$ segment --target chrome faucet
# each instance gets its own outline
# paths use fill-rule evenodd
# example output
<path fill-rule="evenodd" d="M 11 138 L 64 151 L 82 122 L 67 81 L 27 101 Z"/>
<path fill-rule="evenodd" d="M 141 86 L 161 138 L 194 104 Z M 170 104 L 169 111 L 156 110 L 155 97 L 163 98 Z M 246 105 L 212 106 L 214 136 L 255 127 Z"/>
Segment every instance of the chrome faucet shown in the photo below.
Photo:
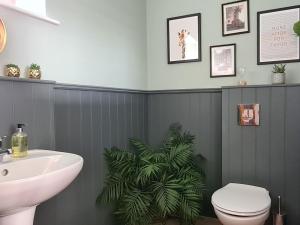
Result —
<path fill-rule="evenodd" d="M 10 150 L 3 147 L 3 142 L 7 137 L 8 136 L 3 136 L 1 137 L 0 138 L 0 162 L 2 162 L 5 155 L 7 155 L 11 154 L 11 151 Z"/>

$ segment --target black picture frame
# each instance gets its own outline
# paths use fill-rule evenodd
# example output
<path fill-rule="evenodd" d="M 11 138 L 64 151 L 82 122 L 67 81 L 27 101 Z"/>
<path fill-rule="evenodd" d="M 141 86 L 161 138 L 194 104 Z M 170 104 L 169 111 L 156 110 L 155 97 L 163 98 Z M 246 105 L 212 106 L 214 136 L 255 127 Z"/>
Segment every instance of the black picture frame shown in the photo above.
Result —
<path fill-rule="evenodd" d="M 222 13 L 222 33 L 223 37 L 235 35 L 246 34 L 246 33 L 250 33 L 251 28 L 250 27 L 250 5 L 249 0 L 242 0 L 238 1 L 232 2 L 222 4 L 222 9 L 221 7 Z M 231 5 L 239 4 L 240 3 L 246 3 L 247 5 L 247 28 L 249 28 L 245 31 L 239 31 L 232 33 L 225 33 L 225 19 L 224 21 L 225 13 L 225 8 Z"/>
<path fill-rule="evenodd" d="M 289 63 L 293 63 L 300 62 L 300 38 L 298 38 L 299 40 L 299 57 L 298 59 L 284 60 L 275 60 L 265 61 L 261 61 L 261 43 L 260 39 L 261 33 L 261 15 L 274 13 L 275 12 L 285 11 L 295 9 L 299 9 L 299 19 L 300 17 L 300 5 L 295 5 L 297 6 L 293 6 L 287 7 L 274 9 L 257 12 L 257 65 L 277 64 Z"/>
<path fill-rule="evenodd" d="M 202 36 L 201 27 L 202 29 L 201 22 L 201 13 L 196 13 L 192 14 L 169 18 L 167 20 L 167 49 L 168 55 L 167 53 L 168 59 L 168 64 L 174 64 L 185 63 L 198 62 L 202 61 L 202 39 L 201 34 Z M 194 16 L 198 17 L 198 22 L 197 26 L 198 32 L 198 57 L 194 59 L 184 60 L 171 60 L 170 47 L 171 49 L 170 42 L 170 22 L 174 20 L 178 20 L 192 17 L 196 17 Z"/>
<path fill-rule="evenodd" d="M 234 43 L 232 44 L 218 45 L 210 46 L 210 78 L 232 77 L 236 77 L 237 71 L 237 55 L 236 44 Z M 232 74 L 226 75 L 221 75 L 223 74 L 218 75 L 214 75 L 213 72 L 213 64 L 212 62 L 213 52 L 212 52 L 214 48 L 219 48 L 222 47 L 233 47 L 234 49 L 234 72 Z"/>

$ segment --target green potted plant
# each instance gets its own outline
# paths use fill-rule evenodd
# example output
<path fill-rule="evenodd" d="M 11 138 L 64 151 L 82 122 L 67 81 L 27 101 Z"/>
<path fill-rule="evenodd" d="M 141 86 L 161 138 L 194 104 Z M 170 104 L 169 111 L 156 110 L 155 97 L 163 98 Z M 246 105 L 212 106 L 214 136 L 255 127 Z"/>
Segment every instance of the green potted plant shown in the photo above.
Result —
<path fill-rule="evenodd" d="M 300 21 L 299 21 L 295 23 L 293 28 L 296 35 L 300 37 Z"/>
<path fill-rule="evenodd" d="M 272 78 L 272 83 L 275 84 L 283 84 L 285 83 L 286 75 L 286 65 L 282 64 L 278 64 L 274 65 L 272 73 L 273 73 Z"/>
<path fill-rule="evenodd" d="M 18 77 L 16 78 L 20 77 L 20 69 L 17 65 L 13 64 L 9 64 L 5 65 L 5 75 L 9 77 Z"/>
<path fill-rule="evenodd" d="M 135 139 L 130 139 L 130 143 L 132 147 L 131 151 L 120 150 L 119 148 L 106 149 L 105 153 L 105 157 L 108 168 L 105 186 L 97 200 L 98 203 L 113 203 L 115 216 L 123 225 L 136 225 L 165 224 L 175 220 L 179 224 L 194 224 L 201 214 L 201 206 L 203 201 L 204 189 L 204 174 L 199 165 L 198 157 L 193 154 L 193 147 L 194 137 L 188 133 L 181 133 L 181 126 L 171 126 L 169 134 L 161 146 L 157 149 L 147 145 L 140 141 Z"/>
<path fill-rule="evenodd" d="M 31 79 L 41 79 L 41 70 L 39 65 L 37 64 L 31 64 L 28 71 L 28 77 Z"/>

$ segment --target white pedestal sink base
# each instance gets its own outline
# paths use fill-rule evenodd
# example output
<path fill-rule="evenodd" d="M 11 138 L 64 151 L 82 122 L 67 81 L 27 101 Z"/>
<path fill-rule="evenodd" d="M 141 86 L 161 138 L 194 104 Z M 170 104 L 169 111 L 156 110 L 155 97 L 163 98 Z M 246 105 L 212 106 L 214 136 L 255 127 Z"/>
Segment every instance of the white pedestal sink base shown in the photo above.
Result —
<path fill-rule="evenodd" d="M 13 214 L 8 216 L 0 217 L 0 225 L 33 225 L 34 218 L 36 207 L 32 207 L 28 208 L 15 214 Z"/>

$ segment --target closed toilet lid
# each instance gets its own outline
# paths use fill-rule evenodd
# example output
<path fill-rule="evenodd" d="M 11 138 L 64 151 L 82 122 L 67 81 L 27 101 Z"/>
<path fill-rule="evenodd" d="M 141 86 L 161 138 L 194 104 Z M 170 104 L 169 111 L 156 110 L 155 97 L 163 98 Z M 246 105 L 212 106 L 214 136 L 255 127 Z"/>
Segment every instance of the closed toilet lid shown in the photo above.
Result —
<path fill-rule="evenodd" d="M 259 187 L 247 185 L 231 183 L 217 191 L 213 194 L 212 199 L 212 203 L 218 210 L 235 215 L 245 215 L 243 216 L 252 215 L 257 215 L 266 211 L 270 209 L 271 204 L 271 200 L 269 194 L 269 193 L 266 189 Z"/>

